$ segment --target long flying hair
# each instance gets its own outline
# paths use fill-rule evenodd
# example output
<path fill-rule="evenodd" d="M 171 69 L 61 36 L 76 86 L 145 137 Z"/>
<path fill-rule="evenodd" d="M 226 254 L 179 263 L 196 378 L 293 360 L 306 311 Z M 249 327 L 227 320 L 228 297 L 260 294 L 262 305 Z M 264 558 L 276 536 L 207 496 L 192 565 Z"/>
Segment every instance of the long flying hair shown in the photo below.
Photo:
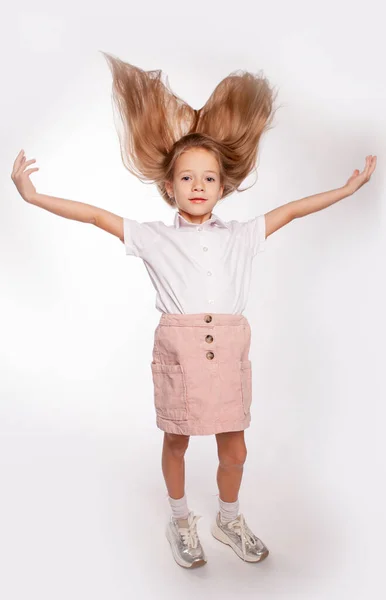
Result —
<path fill-rule="evenodd" d="M 250 188 L 238 189 L 240 184 L 255 167 L 260 139 L 263 133 L 270 129 L 275 111 L 273 105 L 276 95 L 265 77 L 241 70 L 233 72 L 220 82 L 202 108 L 194 109 L 171 90 L 167 76 L 160 70 L 145 71 L 110 54 L 102 52 L 113 75 L 112 96 L 120 122 L 117 126 L 122 160 L 125 168 L 144 183 L 154 183 L 165 202 L 174 207 L 175 201 L 169 197 L 165 187 L 165 181 L 172 181 L 175 162 L 180 155 L 191 148 L 203 148 L 211 151 L 218 160 L 221 183 L 224 187 L 223 199 L 234 191 L 244 191 Z"/>

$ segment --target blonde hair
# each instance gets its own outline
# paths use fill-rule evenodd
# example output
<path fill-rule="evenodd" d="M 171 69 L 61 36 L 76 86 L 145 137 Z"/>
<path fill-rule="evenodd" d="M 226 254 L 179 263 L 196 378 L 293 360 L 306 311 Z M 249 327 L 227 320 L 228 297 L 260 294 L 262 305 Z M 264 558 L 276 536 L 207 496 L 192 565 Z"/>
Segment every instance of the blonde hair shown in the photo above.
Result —
<path fill-rule="evenodd" d="M 222 199 L 235 191 L 246 191 L 237 188 L 255 167 L 260 139 L 264 131 L 270 129 L 274 114 L 273 103 L 276 96 L 264 76 L 240 70 L 231 73 L 220 82 L 202 108 L 194 109 L 171 90 L 167 77 L 162 81 L 163 70 L 146 71 L 103 52 L 113 76 L 112 97 L 121 122 L 118 131 L 122 161 L 127 170 L 145 183 L 155 183 L 160 194 L 167 204 L 175 207 L 175 202 L 166 191 L 165 182 L 173 180 L 175 162 L 181 154 L 193 148 L 203 148 L 213 153 L 219 164 L 221 183 L 224 187 Z"/>

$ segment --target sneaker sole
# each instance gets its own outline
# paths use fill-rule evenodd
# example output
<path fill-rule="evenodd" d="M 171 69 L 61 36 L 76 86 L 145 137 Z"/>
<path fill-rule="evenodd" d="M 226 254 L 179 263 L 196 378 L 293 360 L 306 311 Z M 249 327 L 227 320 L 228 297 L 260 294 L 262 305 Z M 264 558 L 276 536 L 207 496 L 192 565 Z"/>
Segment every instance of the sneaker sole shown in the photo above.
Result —
<path fill-rule="evenodd" d="M 182 559 L 181 558 L 177 553 L 170 537 L 169 533 L 169 529 L 166 529 L 166 536 L 169 542 L 172 552 L 174 558 L 178 565 L 185 568 L 195 568 L 203 566 L 208 562 L 204 559 L 198 559 L 196 560 L 192 563 L 188 563 Z"/>
<path fill-rule="evenodd" d="M 267 550 L 259 556 L 253 557 L 246 556 L 244 560 L 242 552 L 237 545 L 233 543 L 223 531 L 215 524 L 211 527 L 211 532 L 214 538 L 223 543 L 230 546 L 235 552 L 243 561 L 250 562 L 260 562 L 265 559 L 269 555 L 269 551 Z"/>

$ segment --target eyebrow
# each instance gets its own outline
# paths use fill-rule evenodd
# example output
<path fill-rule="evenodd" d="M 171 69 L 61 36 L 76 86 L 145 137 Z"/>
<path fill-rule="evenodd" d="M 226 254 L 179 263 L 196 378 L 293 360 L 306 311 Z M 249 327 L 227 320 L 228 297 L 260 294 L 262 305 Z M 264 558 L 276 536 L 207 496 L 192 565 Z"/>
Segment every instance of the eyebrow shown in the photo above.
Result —
<path fill-rule="evenodd" d="M 178 175 L 182 174 L 184 172 L 192 172 L 192 170 L 186 169 L 187 170 L 183 170 L 178 173 Z M 216 171 L 211 170 L 207 170 L 203 172 L 209 172 L 217 174 L 219 173 Z"/>

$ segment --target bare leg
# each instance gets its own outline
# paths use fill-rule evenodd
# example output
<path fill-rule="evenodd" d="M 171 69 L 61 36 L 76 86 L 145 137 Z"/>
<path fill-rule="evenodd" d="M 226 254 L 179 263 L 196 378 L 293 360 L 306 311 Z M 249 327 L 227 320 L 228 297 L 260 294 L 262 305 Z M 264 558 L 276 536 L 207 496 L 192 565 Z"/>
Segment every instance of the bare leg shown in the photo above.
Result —
<path fill-rule="evenodd" d="M 178 499 L 183 498 L 185 491 L 185 463 L 184 456 L 189 443 L 189 436 L 183 435 L 171 434 L 165 432 L 164 436 L 162 456 L 162 469 L 168 493 L 171 498 Z"/>
<path fill-rule="evenodd" d="M 216 438 L 218 450 L 219 464 L 217 475 L 217 481 L 220 499 L 225 502 L 233 502 L 237 501 L 243 473 L 243 466 L 246 460 L 247 452 L 244 437 L 244 431 L 239 431 L 235 432 L 229 432 L 216 434 Z"/>

